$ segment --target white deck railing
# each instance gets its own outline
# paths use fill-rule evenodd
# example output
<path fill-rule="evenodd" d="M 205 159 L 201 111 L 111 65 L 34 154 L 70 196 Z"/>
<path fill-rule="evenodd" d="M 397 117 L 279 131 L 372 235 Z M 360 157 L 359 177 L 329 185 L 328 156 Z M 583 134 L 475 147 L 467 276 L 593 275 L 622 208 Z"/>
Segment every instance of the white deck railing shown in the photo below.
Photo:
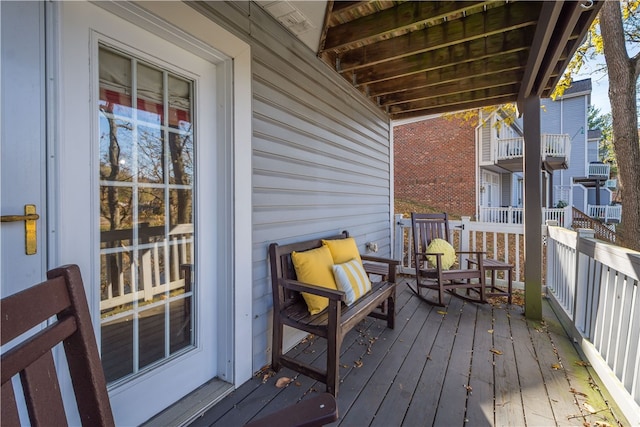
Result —
<path fill-rule="evenodd" d="M 626 249 L 594 239 L 592 230 L 583 230 L 579 233 L 559 227 L 548 227 L 546 282 L 551 301 L 576 342 L 581 346 L 589 361 L 631 424 L 640 426 L 640 253 Z"/>
<path fill-rule="evenodd" d="M 185 288 L 183 264 L 193 261 L 193 224 L 181 224 L 169 231 L 168 236 L 164 237 L 164 226 L 140 228 L 140 239 L 149 242 L 138 244 L 135 249 L 130 245 L 132 233 L 132 229 L 101 232 L 101 242 L 108 247 L 101 248 L 101 256 L 108 261 L 113 259 L 118 271 L 113 274 L 109 268 L 104 267 L 101 273 L 102 293 L 99 310 L 103 311 L 122 306 L 126 307 L 135 301 L 151 301 L 158 296 L 177 289 Z M 137 252 L 138 258 L 132 264 L 129 257 Z M 123 313 L 131 312 L 127 307 Z M 112 242 L 119 243 L 111 246 Z"/>
<path fill-rule="evenodd" d="M 486 252 L 486 257 L 514 264 L 514 271 L 513 282 L 515 287 L 522 286 L 523 280 L 524 229 L 522 224 L 508 224 L 486 223 L 471 221 L 469 217 L 465 217 L 461 220 L 450 220 L 451 243 L 460 251 L 476 250 Z M 411 219 L 398 214 L 395 219 L 394 257 L 402 261 L 398 272 L 405 274 L 415 274 L 413 263 L 412 246 Z M 503 279 L 499 271 L 498 278 Z"/>
<path fill-rule="evenodd" d="M 587 215 L 593 218 L 603 219 L 605 223 L 612 221 L 621 222 L 622 206 L 620 205 L 588 205 Z"/>
<path fill-rule="evenodd" d="M 479 207 L 479 222 L 507 224 L 523 224 L 524 218 L 524 208 L 504 207 Z M 553 220 L 568 228 L 571 224 L 571 207 L 566 207 L 564 208 L 543 208 L 542 214 L 543 218 L 543 221 Z"/>
<path fill-rule="evenodd" d="M 592 163 L 588 165 L 588 173 L 589 177 L 594 177 L 609 178 L 610 172 L 610 165 L 601 163 Z"/>

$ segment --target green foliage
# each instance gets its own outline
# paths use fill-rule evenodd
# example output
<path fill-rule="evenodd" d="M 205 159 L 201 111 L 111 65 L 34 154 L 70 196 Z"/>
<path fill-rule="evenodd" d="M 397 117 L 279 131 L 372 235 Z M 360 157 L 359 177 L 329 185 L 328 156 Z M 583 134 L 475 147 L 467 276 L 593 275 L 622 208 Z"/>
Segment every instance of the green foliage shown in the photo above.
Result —
<path fill-rule="evenodd" d="M 581 69 L 586 62 L 593 62 L 596 57 L 604 53 L 604 45 L 599 25 L 600 19 L 598 15 L 591 26 L 585 41 L 577 50 L 567 67 L 563 76 L 550 97 L 554 100 L 558 97 L 563 95 L 565 90 L 571 86 L 572 80 L 572 76 L 578 74 Z M 640 42 L 640 0 L 622 0 L 621 3 L 623 22 L 623 27 L 626 41 L 632 44 Z M 598 68 L 594 72 L 603 71 L 607 68 L 604 64 L 600 64 Z"/>
<path fill-rule="evenodd" d="M 616 165 L 616 158 L 613 146 L 613 129 L 611 113 L 601 114 L 601 110 L 591 105 L 588 112 L 588 126 L 590 130 L 594 130 L 599 129 L 601 132 L 601 139 L 599 145 L 599 154 L 600 158 L 603 162 L 611 164 L 615 172 Z"/>

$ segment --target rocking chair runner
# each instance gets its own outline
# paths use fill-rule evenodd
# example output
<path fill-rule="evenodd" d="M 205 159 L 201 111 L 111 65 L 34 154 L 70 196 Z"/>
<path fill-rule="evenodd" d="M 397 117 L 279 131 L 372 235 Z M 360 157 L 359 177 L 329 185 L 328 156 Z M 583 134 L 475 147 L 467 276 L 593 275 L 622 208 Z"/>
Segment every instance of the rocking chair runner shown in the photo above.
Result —
<path fill-rule="evenodd" d="M 447 213 L 433 214 L 424 214 L 412 213 L 413 252 L 415 265 L 416 289 L 410 287 L 417 296 L 426 301 L 433 304 L 444 306 L 444 290 L 456 296 L 475 302 L 486 302 L 485 293 L 485 278 L 483 262 L 483 252 L 456 252 L 456 255 L 463 254 L 472 255 L 477 261 L 474 267 L 465 269 L 458 268 L 450 269 L 445 269 L 443 265 L 443 253 L 428 253 L 428 247 L 434 239 L 443 239 L 450 243 L 449 225 Z M 437 302 L 429 299 L 422 295 L 421 290 L 430 289 L 438 291 L 438 298 Z M 435 258 L 435 266 L 429 264 L 426 257 Z M 478 298 L 471 298 L 471 292 L 477 293 Z M 465 294 L 458 293 L 459 288 L 465 290 Z"/>

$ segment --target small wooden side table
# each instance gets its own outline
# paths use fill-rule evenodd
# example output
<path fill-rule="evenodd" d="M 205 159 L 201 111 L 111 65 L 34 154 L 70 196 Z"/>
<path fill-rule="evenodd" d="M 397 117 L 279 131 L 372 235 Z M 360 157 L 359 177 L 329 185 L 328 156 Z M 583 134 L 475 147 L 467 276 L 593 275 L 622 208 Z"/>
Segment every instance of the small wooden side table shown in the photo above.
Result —
<path fill-rule="evenodd" d="M 500 261 L 492 259 L 484 259 L 483 262 L 484 271 L 491 271 L 491 285 L 487 287 L 489 291 L 484 295 L 488 297 L 507 296 L 508 300 L 508 304 L 512 304 L 512 275 L 513 265 Z M 495 285 L 496 277 L 496 271 L 501 271 L 501 270 L 506 272 L 508 285 L 506 292 Z M 477 260 L 471 258 L 467 260 L 469 264 L 477 264 Z"/>

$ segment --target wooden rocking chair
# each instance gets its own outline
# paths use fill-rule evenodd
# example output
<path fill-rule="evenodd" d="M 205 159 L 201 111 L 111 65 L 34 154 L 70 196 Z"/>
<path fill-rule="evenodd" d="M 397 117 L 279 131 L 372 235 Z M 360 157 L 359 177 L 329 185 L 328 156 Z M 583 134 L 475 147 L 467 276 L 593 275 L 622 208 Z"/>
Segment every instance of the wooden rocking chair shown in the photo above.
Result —
<path fill-rule="evenodd" d="M 412 213 L 412 223 L 413 253 L 415 266 L 416 288 L 410 287 L 417 296 L 426 301 L 433 304 L 444 306 L 444 292 L 446 291 L 461 298 L 475 302 L 486 302 L 485 293 L 485 278 L 483 262 L 483 252 L 455 252 L 456 256 L 463 254 L 472 255 L 477 261 L 473 267 L 465 269 L 460 268 L 461 260 L 451 269 L 446 269 L 443 265 L 444 253 L 429 252 L 429 246 L 434 239 L 442 239 L 450 243 L 449 223 L 447 213 L 431 214 L 424 214 Z M 438 294 L 437 302 L 422 295 L 424 289 L 436 290 Z M 465 290 L 464 294 L 459 293 L 460 289 Z M 478 297 L 471 297 L 473 292 Z M 428 262 L 429 257 L 432 262 Z"/>
<path fill-rule="evenodd" d="M 63 403 L 58 376 L 64 372 L 56 370 L 52 349 L 59 344 L 63 344 L 69 369 L 66 375 L 71 377 L 80 419 L 83 426 L 115 426 L 102 366 L 100 360 L 80 272 L 76 265 L 69 265 L 48 271 L 48 280 L 25 290 L 2 299 L 0 309 L 2 314 L 1 331 L 1 343 L 3 347 L 9 344 L 10 348 L 4 349 L 1 358 L 2 373 L 1 388 L 1 413 L 2 425 L 17 426 L 22 422 L 35 426 L 63 426 L 69 423 Z M 19 374 L 21 389 L 30 420 L 20 419 L 16 394 L 19 390 L 14 390 L 12 378 Z M 50 321 L 47 327 L 31 335 L 25 333 L 41 326 L 46 320 Z"/>

